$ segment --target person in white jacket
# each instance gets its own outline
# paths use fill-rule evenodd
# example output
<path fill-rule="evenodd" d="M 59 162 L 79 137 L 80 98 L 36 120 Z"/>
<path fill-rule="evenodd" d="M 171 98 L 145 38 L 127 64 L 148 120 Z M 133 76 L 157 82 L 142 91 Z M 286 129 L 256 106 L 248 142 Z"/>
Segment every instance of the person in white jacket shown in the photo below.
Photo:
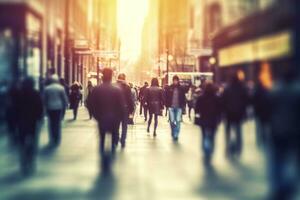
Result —
<path fill-rule="evenodd" d="M 64 87 L 59 83 L 59 78 L 57 75 L 53 75 L 50 79 L 50 84 L 45 88 L 44 95 L 44 100 L 47 113 L 48 117 L 49 135 L 50 141 L 50 146 L 54 146 L 55 147 L 59 145 L 60 144 L 61 136 L 61 122 L 63 118 L 63 114 L 68 105 L 68 98 L 65 91 Z"/>

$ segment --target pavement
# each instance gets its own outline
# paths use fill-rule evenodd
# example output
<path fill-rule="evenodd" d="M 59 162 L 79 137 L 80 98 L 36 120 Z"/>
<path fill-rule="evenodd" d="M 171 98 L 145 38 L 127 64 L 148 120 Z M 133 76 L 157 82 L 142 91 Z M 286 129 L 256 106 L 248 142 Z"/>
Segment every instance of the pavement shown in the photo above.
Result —
<path fill-rule="evenodd" d="M 61 200 L 65 199 L 76 200 L 160 200 L 253 200 L 265 199 L 268 190 L 265 169 L 264 154 L 257 149 L 255 142 L 255 129 L 253 121 L 246 122 L 243 127 L 244 134 L 244 151 L 239 159 L 229 160 L 225 157 L 224 125 L 219 127 L 216 139 L 216 147 L 211 167 L 206 167 L 203 163 L 203 158 L 200 145 L 201 141 L 199 128 L 194 125 L 185 117 L 178 144 L 173 142 L 170 135 L 170 128 L 166 118 L 162 117 L 159 120 L 159 125 L 156 138 L 146 132 L 146 124 L 141 116 L 136 117 L 136 124 L 129 127 L 126 149 L 122 150 L 118 148 L 111 175 L 102 173 L 99 163 L 97 127 L 95 121 L 89 120 L 86 110 L 82 107 L 79 111 L 79 115 L 76 121 L 71 120 L 71 112 L 67 112 L 63 126 L 62 143 L 58 149 L 50 153 L 45 150 L 48 142 L 48 136 L 46 120 L 41 132 L 36 174 L 29 178 L 24 178 L 19 174 L 18 158 L 17 154 L 7 147 L 7 142 L 4 136 L 0 137 L 0 148 L 1 152 L 0 159 L 0 200 Z"/>

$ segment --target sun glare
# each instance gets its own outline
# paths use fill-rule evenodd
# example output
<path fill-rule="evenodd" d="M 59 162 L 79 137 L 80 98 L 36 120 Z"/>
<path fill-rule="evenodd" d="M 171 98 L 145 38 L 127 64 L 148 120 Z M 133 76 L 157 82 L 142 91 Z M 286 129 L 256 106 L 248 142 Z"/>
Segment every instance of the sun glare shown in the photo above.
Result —
<path fill-rule="evenodd" d="M 118 33 L 120 38 L 121 46 L 121 59 L 127 62 L 131 63 L 136 61 L 139 57 L 141 52 L 142 32 L 144 21 L 148 11 L 148 0 L 118 0 Z"/>

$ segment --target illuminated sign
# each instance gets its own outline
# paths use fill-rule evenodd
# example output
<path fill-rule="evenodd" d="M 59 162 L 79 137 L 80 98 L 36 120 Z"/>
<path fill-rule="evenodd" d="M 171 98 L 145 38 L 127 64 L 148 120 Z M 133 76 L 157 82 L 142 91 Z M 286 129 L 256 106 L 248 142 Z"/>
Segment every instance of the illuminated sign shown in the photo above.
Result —
<path fill-rule="evenodd" d="M 292 45 L 292 36 L 289 31 L 285 31 L 280 33 L 260 38 L 256 40 L 253 40 L 221 49 L 218 53 L 219 62 L 219 66 L 223 67 L 227 67 L 233 65 L 252 62 L 260 60 L 268 60 L 279 58 L 284 58 L 289 56 L 293 54 Z"/>

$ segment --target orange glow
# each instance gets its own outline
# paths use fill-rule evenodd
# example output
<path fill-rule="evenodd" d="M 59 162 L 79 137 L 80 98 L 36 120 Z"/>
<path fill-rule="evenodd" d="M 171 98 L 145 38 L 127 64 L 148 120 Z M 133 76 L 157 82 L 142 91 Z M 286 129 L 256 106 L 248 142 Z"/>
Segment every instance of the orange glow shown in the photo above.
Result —
<path fill-rule="evenodd" d="M 118 34 L 120 38 L 121 46 L 121 56 L 124 61 L 131 63 L 136 61 L 139 57 L 141 53 L 142 32 L 144 21 L 148 11 L 148 0 L 118 0 Z"/>
<path fill-rule="evenodd" d="M 244 81 L 245 79 L 245 74 L 243 70 L 238 70 L 237 75 L 238 75 L 238 79 L 241 81 Z"/>
<path fill-rule="evenodd" d="M 260 75 L 259 73 L 259 79 L 263 86 L 267 89 L 271 89 L 271 88 L 273 84 L 271 71 L 269 63 L 266 63 L 266 62 L 261 65 Z"/>

